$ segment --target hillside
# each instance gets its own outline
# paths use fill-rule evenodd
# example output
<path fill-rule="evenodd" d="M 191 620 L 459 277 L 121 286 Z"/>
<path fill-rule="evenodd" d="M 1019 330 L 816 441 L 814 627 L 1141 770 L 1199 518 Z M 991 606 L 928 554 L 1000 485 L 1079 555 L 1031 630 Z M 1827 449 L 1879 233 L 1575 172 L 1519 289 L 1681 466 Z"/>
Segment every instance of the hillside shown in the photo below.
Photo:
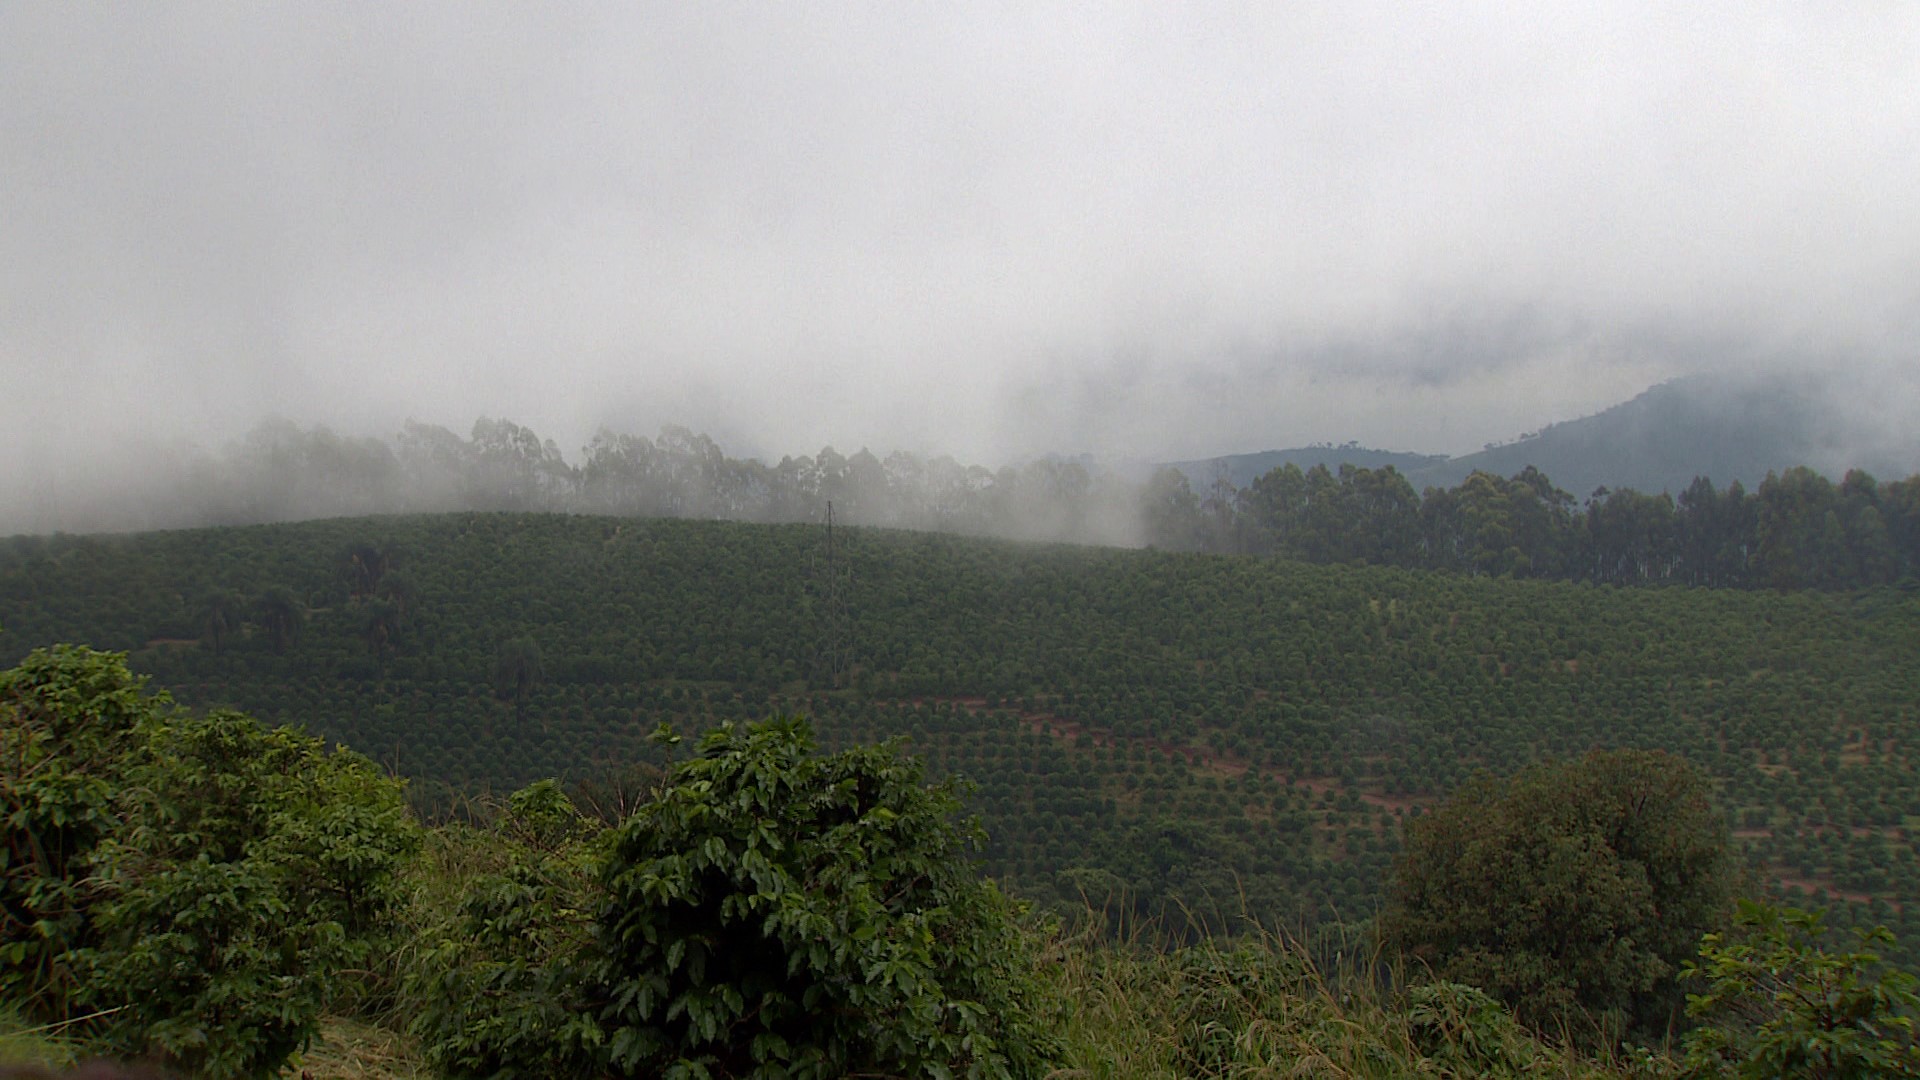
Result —
<path fill-rule="evenodd" d="M 1109 902 L 1114 914 L 1187 910 L 1201 923 L 1230 925 L 1244 907 L 1272 925 L 1315 925 L 1364 916 L 1374 905 L 1403 820 L 1474 773 L 1602 746 L 1660 747 L 1684 754 L 1719 776 L 1731 820 L 1776 884 L 1898 928 L 1908 951 L 1920 936 L 1920 868 L 1910 836 L 1920 805 L 1912 739 L 1920 685 L 1920 599 L 1894 590 L 1847 594 L 1618 589 L 1224 557 L 1038 545 L 872 530 L 840 530 L 831 564 L 819 528 L 515 514 L 452 514 L 97 537 L 15 538 L 0 546 L 0 663 L 52 640 L 129 650 L 134 664 L 194 706 L 229 704 L 346 742 L 411 778 L 419 806 L 446 806 L 458 791 L 511 788 L 543 776 L 604 777 L 654 752 L 644 736 L 663 721 L 686 731 L 791 704 L 811 711 L 828 746 L 900 736 L 938 772 L 964 774 L 993 840 L 986 869 L 1040 900 Z"/>
<path fill-rule="evenodd" d="M 1599 487 L 1679 494 L 1697 477 L 1706 476 L 1722 488 L 1737 480 L 1751 490 L 1769 473 L 1805 465 L 1839 476 L 1854 466 L 1886 476 L 1904 476 L 1920 469 L 1920 449 L 1910 443 L 1889 446 L 1833 405 L 1832 388 L 1811 377 L 1767 375 L 1723 375 L 1676 378 L 1592 415 L 1550 424 L 1518 438 L 1458 457 L 1377 450 L 1352 443 L 1229 455 L 1169 464 L 1202 490 L 1223 472 L 1238 487 L 1271 470 L 1291 463 L 1304 470 L 1323 464 L 1335 472 L 1342 463 L 1375 470 L 1391 464 L 1419 489 L 1455 487 L 1477 470 L 1506 478 L 1532 465 L 1582 502 Z"/>
<path fill-rule="evenodd" d="M 1811 377 L 1757 376 L 1742 378 L 1690 377 L 1659 384 L 1628 401 L 1589 416 L 1550 425 L 1519 440 L 1429 465 L 1409 475 L 1417 487 L 1456 485 L 1477 469 L 1505 477 L 1532 465 L 1582 501 L 1600 486 L 1679 494 L 1697 476 L 1706 476 L 1722 487 L 1737 481 L 1752 489 L 1768 474 L 1807 464 L 1839 475 L 1851 466 L 1906 474 L 1918 464 L 1910 451 L 1904 460 L 1877 460 L 1881 453 L 1851 450 L 1864 441 L 1830 405 L 1827 388 Z"/>

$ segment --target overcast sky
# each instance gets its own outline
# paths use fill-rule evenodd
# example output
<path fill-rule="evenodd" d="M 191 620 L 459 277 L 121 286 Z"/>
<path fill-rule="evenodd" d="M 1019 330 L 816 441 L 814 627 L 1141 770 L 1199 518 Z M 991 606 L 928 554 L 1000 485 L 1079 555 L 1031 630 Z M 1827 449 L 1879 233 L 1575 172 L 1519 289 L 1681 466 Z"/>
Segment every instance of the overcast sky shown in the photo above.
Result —
<path fill-rule="evenodd" d="M 0 437 L 19 463 L 157 435 L 217 446 L 267 415 L 379 434 L 412 417 L 465 431 L 479 414 L 511 416 L 575 452 L 600 423 L 648 435 L 667 422 L 710 432 L 735 454 L 909 448 L 991 463 L 1052 449 L 1164 460 L 1333 440 L 1450 454 L 1608 406 L 1662 379 L 1703 369 L 1812 365 L 1857 385 L 1877 422 L 1913 430 L 1920 309 L 1920 4 L 862 4 L 90 4 L 8 1 L 0 15 Z"/>

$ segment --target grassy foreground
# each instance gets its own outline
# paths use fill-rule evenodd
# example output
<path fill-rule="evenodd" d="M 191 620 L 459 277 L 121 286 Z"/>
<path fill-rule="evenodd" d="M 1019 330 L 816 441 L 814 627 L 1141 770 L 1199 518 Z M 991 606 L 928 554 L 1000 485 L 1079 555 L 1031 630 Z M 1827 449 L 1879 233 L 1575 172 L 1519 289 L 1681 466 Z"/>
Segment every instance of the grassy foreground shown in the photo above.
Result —
<path fill-rule="evenodd" d="M 1595 1060 L 1548 1045 L 1517 1024 L 1502 1007 L 1475 989 L 1450 985 L 1395 990 L 1379 959 L 1362 958 L 1338 972 L 1321 972 L 1294 943 L 1263 935 L 1236 942 L 1168 952 L 1142 948 L 1063 945 L 1055 983 L 1066 1052 L 1060 1077 L 1111 1078 L 1240 1077 L 1618 1077 L 1665 1074 L 1672 1063 L 1649 1054 L 1639 1061 Z"/>
<path fill-rule="evenodd" d="M 1369 961 L 1337 978 L 1322 974 L 1293 945 L 1266 936 L 1225 946 L 1207 945 L 1175 952 L 1061 941 L 1051 950 L 1052 1008 L 1066 1050 L 1056 1077 L 1092 1080 L 1170 1080 L 1174 1078 L 1387 1077 L 1503 1077 L 1627 1078 L 1671 1075 L 1673 1061 L 1649 1052 L 1636 1059 L 1595 1060 L 1545 1043 L 1512 1021 L 1499 1006 L 1471 989 L 1447 986 L 1388 992 Z M 399 1017 L 333 1017 L 324 1022 L 320 1036 L 287 1072 L 304 1080 L 419 1080 L 433 1076 Z M 0 1016 L 0 1070 L 12 1065 L 68 1066 L 85 1056 L 82 1049 L 49 1032 L 27 1032 L 16 1016 Z"/>

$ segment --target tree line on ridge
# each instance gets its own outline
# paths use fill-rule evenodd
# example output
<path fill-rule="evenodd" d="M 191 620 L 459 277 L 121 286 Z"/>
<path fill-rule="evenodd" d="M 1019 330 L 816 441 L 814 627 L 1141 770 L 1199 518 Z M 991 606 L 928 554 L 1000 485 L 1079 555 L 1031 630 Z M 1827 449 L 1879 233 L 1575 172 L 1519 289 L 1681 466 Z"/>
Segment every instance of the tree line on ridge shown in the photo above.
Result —
<path fill-rule="evenodd" d="M 1394 466 L 1278 466 L 1241 488 L 1220 475 L 1197 491 L 1185 473 L 1164 466 L 1142 482 L 1074 459 L 1047 458 L 998 470 L 900 451 L 882 458 L 866 450 L 783 457 L 777 464 L 730 456 L 709 436 L 670 426 L 655 439 L 601 430 L 572 464 L 554 441 L 506 419 L 481 418 L 465 438 L 443 427 L 410 421 L 393 440 L 349 437 L 280 420 L 261 425 L 219 457 L 180 463 L 171 476 L 116 495 L 111 506 L 65 510 L 68 529 L 143 529 L 455 510 L 556 512 L 763 522 L 818 522 L 830 502 L 842 523 L 1022 539 L 1277 556 L 1315 563 L 1348 563 L 1621 585 L 1674 584 L 1717 587 L 1849 589 L 1894 583 L 1920 571 L 1920 476 L 1882 484 L 1861 470 L 1836 483 L 1805 467 L 1770 475 L 1753 491 L 1699 477 L 1678 495 L 1600 488 L 1581 501 L 1531 466 L 1508 478 L 1476 471 L 1455 487 L 1418 490 Z"/>

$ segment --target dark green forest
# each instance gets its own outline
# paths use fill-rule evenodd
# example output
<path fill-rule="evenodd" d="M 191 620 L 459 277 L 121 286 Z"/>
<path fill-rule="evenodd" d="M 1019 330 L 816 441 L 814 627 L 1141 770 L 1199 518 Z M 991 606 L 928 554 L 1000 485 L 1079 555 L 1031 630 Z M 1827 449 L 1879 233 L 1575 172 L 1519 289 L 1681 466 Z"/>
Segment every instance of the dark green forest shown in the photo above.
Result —
<path fill-rule="evenodd" d="M 646 738 L 662 723 L 684 732 L 794 709 L 810 714 L 828 750 L 897 737 L 937 775 L 964 776 L 991 839 L 984 868 L 1018 893 L 1070 911 L 1089 901 L 1122 923 L 1136 915 L 1230 931 L 1245 914 L 1272 925 L 1330 932 L 1375 911 L 1405 822 L 1475 776 L 1602 747 L 1668 749 L 1710 772 L 1732 831 L 1750 853 L 1756 886 L 1802 904 L 1832 905 L 1837 923 L 1887 923 L 1909 959 L 1920 942 L 1920 868 L 1910 836 L 1920 803 L 1912 742 L 1920 691 L 1920 595 L 1897 587 L 1850 591 L 1635 588 L 1217 555 L 1037 544 L 875 529 L 821 527 L 515 513 L 457 513 L 101 536 L 15 537 L 0 544 L 0 663 L 52 641 L 83 641 L 118 651 L 192 707 L 231 706 L 347 744 L 411 780 L 410 799 L 430 815 L 458 814 L 462 796 L 555 776 L 591 791 L 615 791 L 661 751 Z"/>

